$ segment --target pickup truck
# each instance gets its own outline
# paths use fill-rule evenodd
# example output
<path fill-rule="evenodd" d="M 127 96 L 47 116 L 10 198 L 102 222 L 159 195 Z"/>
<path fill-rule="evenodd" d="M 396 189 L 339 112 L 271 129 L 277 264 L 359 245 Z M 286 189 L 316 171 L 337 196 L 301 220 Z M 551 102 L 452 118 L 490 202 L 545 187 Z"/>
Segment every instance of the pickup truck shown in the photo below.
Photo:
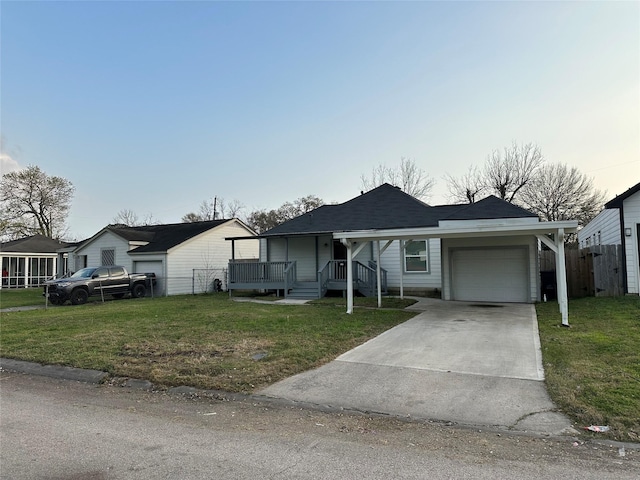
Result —
<path fill-rule="evenodd" d="M 101 295 L 110 295 L 116 298 L 121 298 L 128 294 L 134 298 L 144 297 L 151 284 L 155 285 L 155 274 L 129 274 L 123 266 L 100 266 L 84 268 L 67 277 L 51 280 L 44 282 L 44 290 L 43 295 L 49 299 L 50 303 L 57 305 L 62 305 L 69 299 L 73 305 L 85 304 L 90 296 Z"/>

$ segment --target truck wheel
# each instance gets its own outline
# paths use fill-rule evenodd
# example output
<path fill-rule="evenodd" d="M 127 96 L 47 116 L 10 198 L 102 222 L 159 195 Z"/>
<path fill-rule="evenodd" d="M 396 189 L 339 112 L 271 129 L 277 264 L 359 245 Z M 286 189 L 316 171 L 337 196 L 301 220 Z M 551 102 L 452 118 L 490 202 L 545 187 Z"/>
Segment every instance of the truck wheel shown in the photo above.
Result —
<path fill-rule="evenodd" d="M 142 298 L 146 296 L 146 288 L 144 284 L 138 284 L 134 285 L 132 292 L 132 297 L 135 298 Z"/>
<path fill-rule="evenodd" d="M 61 303 L 57 297 L 50 297 L 49 299 L 49 303 L 53 305 L 60 305 Z"/>
<path fill-rule="evenodd" d="M 74 305 L 81 305 L 86 303 L 88 298 L 88 292 L 82 288 L 78 288 L 72 292 L 71 297 L 71 303 Z"/>

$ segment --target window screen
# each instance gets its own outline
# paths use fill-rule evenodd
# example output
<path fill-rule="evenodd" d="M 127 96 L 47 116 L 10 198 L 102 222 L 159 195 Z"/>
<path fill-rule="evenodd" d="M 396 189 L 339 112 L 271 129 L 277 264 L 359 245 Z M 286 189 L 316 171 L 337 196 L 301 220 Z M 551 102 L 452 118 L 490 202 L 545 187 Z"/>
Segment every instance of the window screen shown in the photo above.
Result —
<path fill-rule="evenodd" d="M 104 265 L 114 265 L 115 263 L 115 250 L 113 249 L 103 249 L 101 252 L 101 264 Z"/>

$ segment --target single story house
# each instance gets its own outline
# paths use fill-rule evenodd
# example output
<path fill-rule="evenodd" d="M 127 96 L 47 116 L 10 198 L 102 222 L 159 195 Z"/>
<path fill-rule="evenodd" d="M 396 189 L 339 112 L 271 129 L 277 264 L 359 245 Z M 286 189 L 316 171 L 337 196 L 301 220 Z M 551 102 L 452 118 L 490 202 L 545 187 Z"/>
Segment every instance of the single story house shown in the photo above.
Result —
<path fill-rule="evenodd" d="M 283 291 L 285 296 L 312 298 L 322 297 L 332 290 L 343 290 L 347 297 L 347 313 L 352 311 L 354 292 L 377 296 L 380 304 L 384 292 L 425 295 L 434 292 L 446 300 L 500 302 L 534 302 L 541 299 L 538 252 L 540 241 L 556 253 L 558 265 L 564 266 L 564 236 L 577 230 L 577 221 L 541 222 L 535 214 L 492 196 L 472 204 L 429 206 L 388 183 L 341 204 L 325 205 L 260 234 L 260 261 L 252 264 L 232 261 L 229 266 L 229 290 L 251 288 Z M 563 314 L 563 322 L 567 322 L 566 271 L 561 267 L 557 271 L 558 298 Z M 233 243 L 241 243 L 244 238 L 228 238 Z"/>
<path fill-rule="evenodd" d="M 75 271 L 88 266 L 111 265 L 121 265 L 134 273 L 155 273 L 157 281 L 154 294 L 171 295 L 210 291 L 215 280 L 222 289 L 226 289 L 226 269 L 230 258 L 257 260 L 259 253 L 259 241 L 245 242 L 232 253 L 232 245 L 225 241 L 225 237 L 240 235 L 247 237 L 255 236 L 255 232 L 241 221 L 235 219 L 131 227 L 123 225 L 109 225 L 78 245 L 71 251 L 60 249 L 59 255 L 68 257 L 69 269 Z"/>
<path fill-rule="evenodd" d="M 622 265 L 624 271 L 625 293 L 640 295 L 640 182 L 623 193 L 617 196 L 605 204 L 605 208 L 590 222 L 578 232 L 578 241 L 581 248 L 599 245 L 622 245 L 623 258 Z"/>
<path fill-rule="evenodd" d="M 66 243 L 41 235 L 37 234 L 26 238 L 0 243 L 0 258 L 2 269 L 2 279 L 0 288 L 13 288 L 38 287 L 46 280 L 51 278 L 56 274 L 58 267 L 58 249 L 65 247 Z"/>

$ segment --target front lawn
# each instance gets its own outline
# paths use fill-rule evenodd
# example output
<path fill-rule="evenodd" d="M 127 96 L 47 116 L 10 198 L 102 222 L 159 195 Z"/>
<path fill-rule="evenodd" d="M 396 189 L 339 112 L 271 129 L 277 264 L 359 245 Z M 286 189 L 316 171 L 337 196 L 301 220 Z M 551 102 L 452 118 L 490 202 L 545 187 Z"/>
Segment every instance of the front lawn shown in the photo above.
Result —
<path fill-rule="evenodd" d="M 32 288 L 8 289 L 4 288 L 0 290 L 0 309 L 16 307 L 39 305 L 44 305 L 45 301 L 42 288 Z"/>
<path fill-rule="evenodd" d="M 356 346 L 415 315 L 401 310 L 355 308 L 353 315 L 347 315 L 343 306 L 327 305 L 282 305 L 233 302 L 225 293 L 208 295 L 118 300 L 77 306 L 50 307 L 46 310 L 2 313 L 0 356 L 51 364 L 57 364 L 102 370 L 116 376 L 148 379 L 155 384 L 167 386 L 188 385 L 206 389 L 217 389 L 239 392 L 251 392 L 291 375 L 320 366 Z M 12 303 L 3 295 L 2 307 Z"/>
<path fill-rule="evenodd" d="M 632 296 L 612 298 L 586 298 L 569 301 L 569 312 L 570 328 L 560 327 L 561 319 L 555 302 L 537 304 L 537 311 L 546 381 L 549 393 L 555 403 L 581 426 L 598 425 L 609 426 L 613 437 L 627 441 L 640 441 L 640 298 Z"/>

